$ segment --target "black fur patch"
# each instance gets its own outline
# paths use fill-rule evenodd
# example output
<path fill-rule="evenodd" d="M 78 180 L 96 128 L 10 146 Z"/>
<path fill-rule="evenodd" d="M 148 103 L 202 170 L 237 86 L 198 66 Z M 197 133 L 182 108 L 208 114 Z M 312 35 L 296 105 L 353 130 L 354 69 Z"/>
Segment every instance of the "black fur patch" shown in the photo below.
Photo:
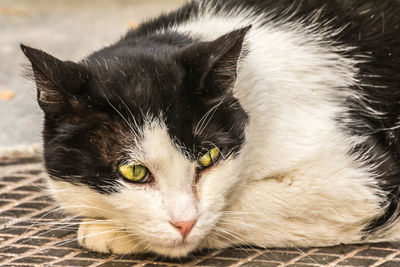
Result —
<path fill-rule="evenodd" d="M 359 5 L 353 7 L 355 15 L 352 16 L 353 24 L 343 34 L 343 40 L 358 48 L 351 53 L 369 55 L 367 62 L 358 64 L 360 85 L 352 89 L 366 98 L 368 107 L 377 112 L 368 112 L 364 104 L 351 98 L 348 102 L 348 106 L 351 107 L 350 118 L 356 123 L 348 126 L 353 135 L 368 136 L 368 140 L 359 148 L 364 154 L 370 153 L 368 164 L 378 165 L 379 180 L 380 186 L 387 194 L 387 201 L 381 204 L 385 207 L 385 213 L 372 221 L 365 231 L 369 233 L 384 227 L 389 223 L 398 218 L 400 214 L 398 210 L 399 206 L 400 166 L 399 156 L 400 148 L 400 117 L 400 17 L 400 1 L 360 1 Z"/>

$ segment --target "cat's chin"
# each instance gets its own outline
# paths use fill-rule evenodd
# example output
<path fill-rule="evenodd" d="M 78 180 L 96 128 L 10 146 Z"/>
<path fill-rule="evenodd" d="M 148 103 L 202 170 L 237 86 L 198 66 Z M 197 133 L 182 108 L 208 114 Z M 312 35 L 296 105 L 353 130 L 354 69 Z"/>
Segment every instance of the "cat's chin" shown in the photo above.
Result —
<path fill-rule="evenodd" d="M 153 245 L 152 245 L 148 248 L 153 251 L 152 252 L 165 256 L 172 258 L 179 258 L 188 256 L 190 253 L 197 249 L 199 245 L 198 242 L 182 242 L 178 244 L 174 244 L 173 246 Z"/>

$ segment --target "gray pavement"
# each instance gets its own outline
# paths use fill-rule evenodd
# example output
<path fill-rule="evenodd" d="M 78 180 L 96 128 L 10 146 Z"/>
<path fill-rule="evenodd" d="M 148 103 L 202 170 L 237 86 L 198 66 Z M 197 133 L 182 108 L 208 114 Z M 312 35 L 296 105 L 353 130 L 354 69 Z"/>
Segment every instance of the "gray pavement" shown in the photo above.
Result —
<path fill-rule="evenodd" d="M 179 6 L 185 0 L 98 0 L 94 1 L 84 0 L 0 0 L 0 92 L 9 91 L 16 93 L 13 98 L 4 100 L 0 99 L 0 156 L 12 151 L 18 150 L 27 151 L 39 146 L 41 142 L 42 113 L 36 102 L 36 92 L 34 88 L 34 84 L 23 77 L 23 66 L 28 63 L 19 48 L 19 43 L 23 43 L 46 51 L 61 59 L 78 60 L 92 52 L 119 39 L 127 30 L 130 26 Z"/>

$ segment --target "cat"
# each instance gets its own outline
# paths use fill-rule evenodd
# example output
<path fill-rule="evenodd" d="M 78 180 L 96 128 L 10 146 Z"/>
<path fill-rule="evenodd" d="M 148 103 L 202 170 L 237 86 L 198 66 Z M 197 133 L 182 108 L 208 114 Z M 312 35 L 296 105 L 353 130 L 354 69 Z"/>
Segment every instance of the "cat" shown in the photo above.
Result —
<path fill-rule="evenodd" d="M 44 113 L 44 155 L 49 187 L 54 198 L 67 213 L 84 218 L 77 231 L 80 245 L 98 252 L 128 253 L 151 252 L 171 257 L 183 257 L 201 248 L 223 248 L 236 245 L 247 245 L 263 247 L 327 246 L 345 243 L 400 241 L 399 204 L 400 167 L 399 161 L 400 143 L 400 2 L 393 1 L 239 0 L 189 1 L 179 9 L 146 22 L 131 30 L 117 42 L 96 52 L 79 62 L 63 61 L 37 49 L 21 45 L 22 50 L 30 61 L 37 89 L 37 100 Z"/>

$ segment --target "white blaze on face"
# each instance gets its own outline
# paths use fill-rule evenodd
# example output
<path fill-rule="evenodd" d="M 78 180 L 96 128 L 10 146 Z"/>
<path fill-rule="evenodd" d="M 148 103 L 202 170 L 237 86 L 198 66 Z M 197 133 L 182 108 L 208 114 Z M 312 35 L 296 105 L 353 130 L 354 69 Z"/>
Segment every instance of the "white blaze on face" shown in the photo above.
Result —
<path fill-rule="evenodd" d="M 197 209 L 196 200 L 192 190 L 192 185 L 196 172 L 196 164 L 185 157 L 173 144 L 165 126 L 163 125 L 153 125 L 144 129 L 143 139 L 140 146 L 141 151 L 144 156 L 144 162 L 155 179 L 154 190 L 159 190 L 162 198 L 162 205 L 170 218 L 170 222 L 182 222 L 191 221 L 197 219 Z"/>

